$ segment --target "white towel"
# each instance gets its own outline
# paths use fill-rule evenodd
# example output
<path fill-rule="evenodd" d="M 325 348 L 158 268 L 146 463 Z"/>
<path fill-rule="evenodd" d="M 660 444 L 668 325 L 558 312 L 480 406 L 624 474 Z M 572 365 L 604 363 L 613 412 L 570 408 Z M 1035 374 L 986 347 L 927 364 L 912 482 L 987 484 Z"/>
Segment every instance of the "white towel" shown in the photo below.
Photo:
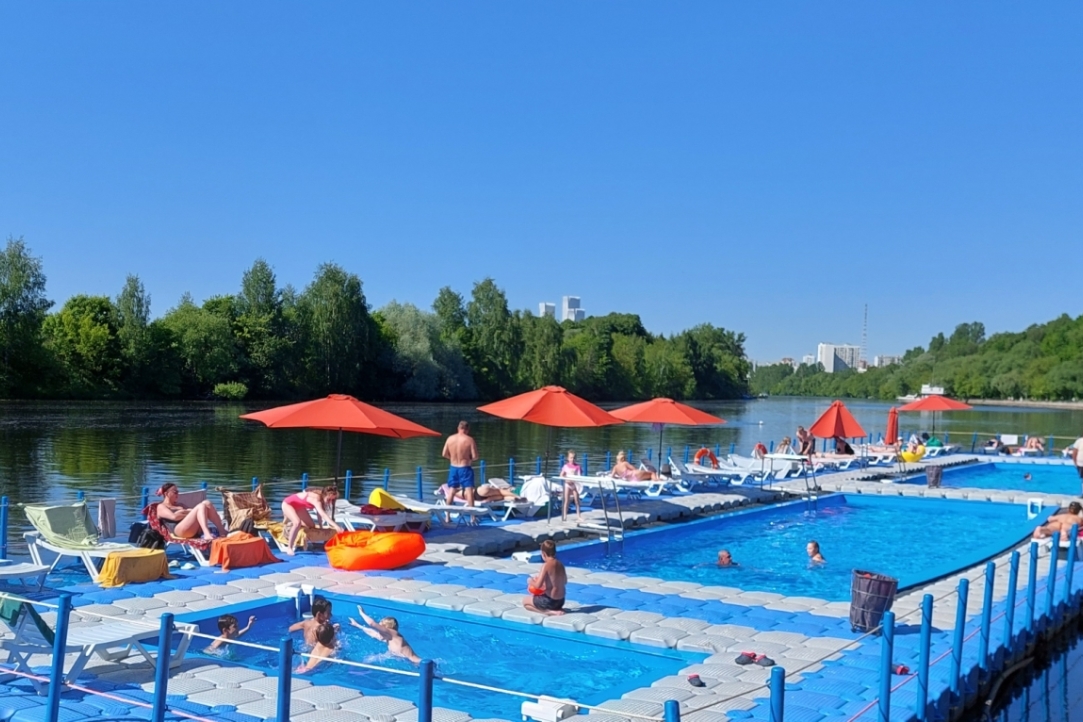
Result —
<path fill-rule="evenodd" d="M 104 539 L 109 539 L 116 536 L 116 520 L 115 516 L 116 498 L 104 498 L 99 500 L 98 509 L 98 528 L 100 537 Z"/>
<path fill-rule="evenodd" d="M 524 497 L 532 504 L 540 506 L 544 504 L 548 503 L 550 496 L 549 492 L 550 486 L 548 481 L 543 476 L 531 476 L 526 479 L 520 491 L 520 496 Z"/>

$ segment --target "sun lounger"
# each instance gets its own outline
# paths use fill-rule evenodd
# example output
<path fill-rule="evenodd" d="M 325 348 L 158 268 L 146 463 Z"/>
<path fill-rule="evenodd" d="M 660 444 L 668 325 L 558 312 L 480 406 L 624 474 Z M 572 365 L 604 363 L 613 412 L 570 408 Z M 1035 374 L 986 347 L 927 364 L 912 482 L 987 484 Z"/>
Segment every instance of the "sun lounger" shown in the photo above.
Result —
<path fill-rule="evenodd" d="M 93 581 L 97 582 L 99 571 L 95 560 L 104 560 L 111 552 L 136 550 L 135 545 L 99 541 L 98 530 L 84 501 L 73 504 L 59 505 L 28 505 L 24 507 L 27 519 L 36 531 L 23 533 L 33 563 L 38 566 L 44 565 L 42 549 L 57 555 L 51 564 L 46 566 L 51 572 L 63 558 L 78 558 L 84 565 Z"/>
<path fill-rule="evenodd" d="M 430 514 L 405 511 L 397 511 L 387 514 L 373 514 L 365 513 L 362 508 L 340 498 L 335 503 L 334 515 L 335 521 L 343 524 L 348 530 L 353 531 L 359 527 L 368 529 L 372 531 L 393 531 L 420 530 L 429 523 Z"/>
<path fill-rule="evenodd" d="M 713 473 L 706 472 L 694 471 L 682 462 L 669 456 L 670 466 L 675 470 L 681 483 L 685 484 L 687 489 L 691 490 L 695 485 L 699 484 L 707 486 L 725 486 L 730 484 L 730 479 L 727 475 L 715 469 Z"/>
<path fill-rule="evenodd" d="M 44 585 L 45 579 L 51 568 L 43 564 L 27 563 L 15 563 L 9 560 L 0 560 L 0 581 L 9 582 L 19 581 L 22 586 L 30 589 L 33 585 L 29 582 L 36 582 L 36 590 L 40 591 Z"/>
<path fill-rule="evenodd" d="M 135 653 L 140 654 L 149 665 L 154 665 L 156 660 L 143 644 L 143 640 L 156 640 L 159 632 L 156 625 L 110 619 L 103 619 L 92 624 L 74 624 L 69 627 L 65 653 L 77 655 L 65 674 L 65 680 L 70 683 L 75 682 L 91 658 L 95 655 L 108 662 L 125 659 Z M 31 673 L 30 659 L 32 655 L 52 655 L 54 630 L 41 616 L 30 602 L 5 594 L 0 594 L 0 624 L 8 629 L 14 636 L 0 640 L 0 650 L 8 652 L 7 663 L 12 664 L 17 672 Z M 182 636 L 176 650 L 169 659 L 171 668 L 183 661 L 197 625 L 178 623 L 174 626 Z M 72 611 L 72 622 L 80 619 L 78 611 Z"/>
<path fill-rule="evenodd" d="M 477 523 L 482 517 L 488 517 L 495 520 L 497 518 L 491 508 L 483 506 L 476 506 L 472 507 L 442 504 L 432 504 L 412 499 L 388 494 L 391 498 L 404 507 L 412 511 L 430 514 L 438 521 L 443 514 L 456 519 L 460 524 L 467 523 Z"/>

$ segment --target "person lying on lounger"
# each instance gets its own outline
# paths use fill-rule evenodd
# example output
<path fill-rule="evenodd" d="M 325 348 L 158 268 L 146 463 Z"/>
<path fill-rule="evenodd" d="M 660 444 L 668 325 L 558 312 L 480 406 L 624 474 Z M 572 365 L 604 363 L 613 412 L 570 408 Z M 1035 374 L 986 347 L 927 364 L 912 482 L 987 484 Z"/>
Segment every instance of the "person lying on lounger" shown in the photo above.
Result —
<path fill-rule="evenodd" d="M 1050 537 L 1055 533 L 1060 533 L 1063 540 L 1070 532 L 1073 525 L 1083 526 L 1083 518 L 1081 514 L 1083 507 L 1079 502 L 1070 502 L 1067 512 L 1059 512 L 1049 517 L 1046 523 L 1036 528 L 1033 534 L 1033 539 L 1042 539 Z"/>
<path fill-rule="evenodd" d="M 178 539 L 193 539 L 202 532 L 203 539 L 214 539 L 211 528 L 212 523 L 219 536 L 225 536 L 229 531 L 211 502 L 206 499 L 190 509 L 185 507 L 178 502 L 178 489 L 175 483 L 169 482 L 162 485 L 157 493 L 164 499 L 157 507 L 158 518 L 168 524 L 172 525 L 171 534 Z"/>
<path fill-rule="evenodd" d="M 525 499 L 516 495 L 513 489 L 509 487 L 503 488 L 486 483 L 475 488 L 474 499 L 480 501 L 525 501 Z M 455 488 L 452 498 L 465 501 L 467 499 L 462 488 Z M 442 493 L 447 491 L 446 485 L 440 489 Z"/>
<path fill-rule="evenodd" d="M 658 473 L 651 471 L 638 469 L 633 465 L 627 461 L 625 451 L 620 451 L 617 455 L 617 461 L 609 473 L 613 478 L 628 481 L 655 481 L 659 480 Z"/>

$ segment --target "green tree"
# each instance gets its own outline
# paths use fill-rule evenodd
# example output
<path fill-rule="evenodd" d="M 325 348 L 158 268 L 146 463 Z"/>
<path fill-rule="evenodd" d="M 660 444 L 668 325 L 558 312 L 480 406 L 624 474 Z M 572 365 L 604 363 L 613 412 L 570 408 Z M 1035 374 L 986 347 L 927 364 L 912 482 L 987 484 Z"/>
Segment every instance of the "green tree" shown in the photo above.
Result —
<path fill-rule="evenodd" d="M 235 380 L 238 369 L 237 357 L 230 320 L 221 313 L 196 306 L 190 295 L 185 293 L 177 307 L 169 311 L 162 320 L 163 326 L 171 333 L 174 348 L 182 366 L 182 385 L 187 396 L 205 396 L 211 392 L 215 385 Z"/>
<path fill-rule="evenodd" d="M 63 376 L 61 386 L 67 396 L 104 396 L 116 391 L 122 368 L 121 342 L 118 336 L 119 320 L 116 308 L 108 297 L 77 295 L 68 300 L 60 311 L 47 317 L 43 326 L 43 333 L 48 347 L 60 363 Z"/>
<path fill-rule="evenodd" d="M 122 363 L 121 384 L 130 394 L 141 395 L 154 385 L 153 375 L 154 371 L 150 366 L 151 357 L 155 354 L 150 328 L 151 300 L 138 276 L 129 274 L 115 304 L 117 320 L 117 335 Z"/>
<path fill-rule="evenodd" d="M 0 396 L 26 396 L 35 392 L 42 378 L 41 369 L 45 365 L 41 334 L 47 311 L 54 304 L 45 297 L 46 280 L 41 259 L 32 256 L 22 238 L 16 239 L 9 236 L 5 249 L 0 255 Z"/>
<path fill-rule="evenodd" d="M 263 396 L 281 396 L 287 394 L 289 373 L 287 357 L 292 346 L 284 312 L 282 294 L 277 287 L 274 271 L 261 257 L 244 273 L 240 292 L 233 300 L 232 307 L 236 314 L 235 332 L 242 354 L 247 389 Z"/>
<path fill-rule="evenodd" d="M 463 297 L 446 286 L 440 289 L 432 307 L 440 323 L 440 332 L 445 341 L 454 341 L 462 345 L 466 332 L 466 312 Z"/>
<path fill-rule="evenodd" d="M 467 326 L 465 352 L 475 377 L 475 383 L 482 397 L 488 399 L 501 397 L 514 392 L 517 361 L 521 354 L 522 348 L 518 324 L 508 308 L 506 296 L 490 277 L 474 285 L 470 301 L 466 307 L 466 320 Z"/>
<path fill-rule="evenodd" d="M 519 365 L 519 375 L 520 387 L 534 389 L 562 383 L 568 367 L 568 353 L 564 347 L 563 340 L 564 333 L 559 323 L 551 316 L 536 317 L 529 313 L 524 313 L 520 320 L 523 348 L 523 352 Z"/>
<path fill-rule="evenodd" d="M 700 324 L 678 335 L 676 341 L 682 349 L 693 371 L 696 381 L 696 397 L 702 399 L 723 399 L 738 398 L 748 391 L 747 381 L 750 367 L 744 352 L 744 335 L 708 324 Z"/>
<path fill-rule="evenodd" d="M 370 363 L 373 369 L 380 350 L 376 346 L 377 330 L 370 316 L 360 278 L 331 262 L 318 266 L 314 279 L 297 299 L 299 321 L 306 346 L 305 359 L 305 375 L 308 388 L 315 393 L 341 393 L 362 394 L 373 384 L 366 384 L 363 372 Z"/>
<path fill-rule="evenodd" d="M 695 391 L 695 379 L 690 363 L 674 342 L 659 338 L 649 343 L 645 350 L 644 361 L 646 384 L 646 395 L 650 397 L 663 397 L 677 399 L 691 398 Z"/>

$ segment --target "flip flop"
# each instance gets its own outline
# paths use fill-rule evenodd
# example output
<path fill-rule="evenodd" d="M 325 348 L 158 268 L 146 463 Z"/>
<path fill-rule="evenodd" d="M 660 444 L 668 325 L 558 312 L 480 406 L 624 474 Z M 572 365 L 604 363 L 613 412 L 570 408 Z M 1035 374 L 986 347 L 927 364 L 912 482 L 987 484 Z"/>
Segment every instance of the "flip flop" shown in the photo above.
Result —
<path fill-rule="evenodd" d="M 696 687 L 705 687 L 705 684 L 697 674 L 693 674 L 688 677 L 688 681 L 691 686 Z"/>
<path fill-rule="evenodd" d="M 772 659 L 764 655 L 759 655 L 755 662 L 758 665 L 762 667 L 770 667 L 775 666 L 776 662 Z"/>
<path fill-rule="evenodd" d="M 736 658 L 735 663 L 739 665 L 746 665 L 753 664 L 759 656 L 754 652 L 750 652 L 744 651 Z"/>

